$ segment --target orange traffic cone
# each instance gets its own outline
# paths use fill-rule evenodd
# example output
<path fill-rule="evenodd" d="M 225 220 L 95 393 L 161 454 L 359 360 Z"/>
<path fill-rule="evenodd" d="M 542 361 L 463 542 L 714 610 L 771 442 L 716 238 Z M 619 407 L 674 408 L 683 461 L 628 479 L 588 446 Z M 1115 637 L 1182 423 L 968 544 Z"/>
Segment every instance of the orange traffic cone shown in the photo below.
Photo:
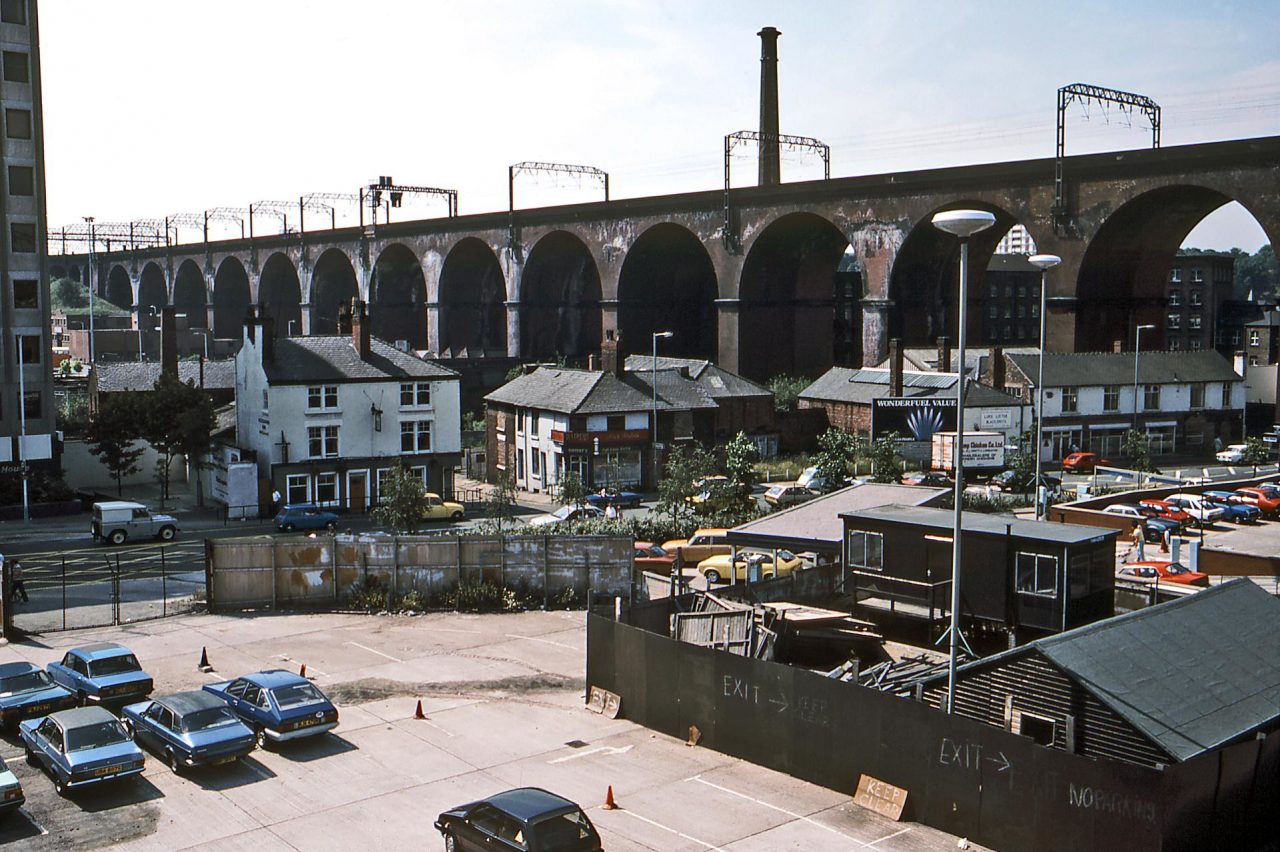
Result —
<path fill-rule="evenodd" d="M 606 799 L 601 808 L 605 810 L 613 810 L 619 808 L 614 798 L 613 790 L 611 785 L 609 785 L 607 791 Z"/>
<path fill-rule="evenodd" d="M 418 699 L 413 718 L 416 720 L 426 720 L 427 718 L 424 712 L 421 699 Z"/>
<path fill-rule="evenodd" d="M 202 646 L 202 651 L 200 659 L 197 666 L 198 671 L 205 672 L 212 672 L 212 667 L 208 659 L 207 652 L 207 648 Z"/>
<path fill-rule="evenodd" d="M 299 676 L 304 678 L 307 677 L 306 672 L 306 666 L 303 662 L 300 666 Z"/>

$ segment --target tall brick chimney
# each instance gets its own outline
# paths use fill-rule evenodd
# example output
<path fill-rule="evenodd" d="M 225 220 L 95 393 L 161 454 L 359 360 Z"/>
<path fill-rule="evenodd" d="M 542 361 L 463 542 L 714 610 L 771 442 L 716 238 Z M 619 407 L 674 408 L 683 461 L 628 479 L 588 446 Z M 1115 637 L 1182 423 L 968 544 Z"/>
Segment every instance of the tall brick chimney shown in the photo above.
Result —
<path fill-rule="evenodd" d="M 944 335 L 937 338 L 937 364 L 936 368 L 938 372 L 946 373 L 950 371 L 952 355 L 951 339 Z"/>
<path fill-rule="evenodd" d="M 274 330 L 274 320 L 267 313 L 264 305 L 259 305 L 259 314 L 262 337 L 260 347 L 261 359 L 264 364 L 273 362 L 274 358 L 275 335 Z"/>
<path fill-rule="evenodd" d="M 762 186 L 778 185 L 781 181 L 780 172 L 778 74 L 777 40 L 781 33 L 775 27 L 764 27 L 758 34 L 761 40 L 760 116 L 759 129 L 760 134 L 758 183 Z"/>
<path fill-rule="evenodd" d="M 889 371 L 890 369 L 889 397 L 901 397 L 903 393 L 904 354 L 900 338 L 893 338 L 889 342 L 888 349 Z"/>
<path fill-rule="evenodd" d="M 988 358 L 989 362 L 988 369 L 988 382 L 991 387 L 997 390 L 1004 390 L 1006 383 L 1006 366 L 1002 346 L 991 347 Z"/>
<path fill-rule="evenodd" d="M 353 299 L 351 306 L 351 330 L 353 346 L 362 360 L 368 360 L 371 350 L 371 323 L 367 311 L 366 304 L 361 300 Z"/>
<path fill-rule="evenodd" d="M 350 303 L 344 302 L 339 304 L 337 318 L 336 317 L 337 333 L 340 335 L 348 335 L 352 333 L 352 311 Z"/>
<path fill-rule="evenodd" d="M 175 309 L 171 306 L 164 306 L 161 311 L 160 332 L 161 369 L 163 373 L 167 373 L 176 378 L 178 377 L 178 359 L 176 333 Z"/>
<path fill-rule="evenodd" d="M 620 348 L 620 337 L 614 329 L 606 329 L 605 338 L 601 345 L 601 367 L 604 371 L 620 377 L 623 370 L 623 366 Z"/>

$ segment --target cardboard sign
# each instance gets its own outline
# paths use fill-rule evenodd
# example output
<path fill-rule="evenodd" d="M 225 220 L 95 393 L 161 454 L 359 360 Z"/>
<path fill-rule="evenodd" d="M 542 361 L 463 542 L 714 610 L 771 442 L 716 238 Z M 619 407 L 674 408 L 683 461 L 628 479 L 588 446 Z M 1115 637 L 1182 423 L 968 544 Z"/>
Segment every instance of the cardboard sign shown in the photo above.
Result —
<path fill-rule="evenodd" d="M 854 803 L 896 821 L 900 820 L 906 804 L 907 794 L 906 790 L 864 774 L 860 776 L 859 784 L 853 798 Z"/>
<path fill-rule="evenodd" d="M 617 717 L 620 711 L 620 696 L 616 694 L 598 687 L 592 686 L 589 691 L 587 705 L 587 709 L 612 719 Z"/>

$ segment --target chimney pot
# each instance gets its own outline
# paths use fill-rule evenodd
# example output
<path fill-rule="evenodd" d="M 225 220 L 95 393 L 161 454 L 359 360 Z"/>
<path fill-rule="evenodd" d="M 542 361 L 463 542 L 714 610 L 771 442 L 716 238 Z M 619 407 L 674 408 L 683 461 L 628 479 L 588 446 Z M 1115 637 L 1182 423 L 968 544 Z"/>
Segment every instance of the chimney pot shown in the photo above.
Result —
<path fill-rule="evenodd" d="M 951 340 L 949 336 L 943 335 L 938 338 L 937 372 L 946 373 L 950 372 L 952 356 Z"/>
<path fill-rule="evenodd" d="M 365 302 L 353 298 L 351 305 L 351 330 L 353 345 L 361 360 L 367 360 L 371 352 L 371 326 Z"/>
<path fill-rule="evenodd" d="M 996 346 L 990 349 L 989 358 L 989 378 L 990 386 L 997 390 L 1004 390 L 1006 382 L 1006 366 L 1002 347 Z"/>
<path fill-rule="evenodd" d="M 889 342 L 889 362 L 890 372 L 889 397 L 901 397 L 903 393 L 903 380 L 904 358 L 901 340 L 893 337 Z"/>
<path fill-rule="evenodd" d="M 612 329 L 608 329 L 604 340 L 601 345 L 601 366 L 604 371 L 620 377 L 623 369 L 623 361 L 620 349 L 620 336 Z"/>

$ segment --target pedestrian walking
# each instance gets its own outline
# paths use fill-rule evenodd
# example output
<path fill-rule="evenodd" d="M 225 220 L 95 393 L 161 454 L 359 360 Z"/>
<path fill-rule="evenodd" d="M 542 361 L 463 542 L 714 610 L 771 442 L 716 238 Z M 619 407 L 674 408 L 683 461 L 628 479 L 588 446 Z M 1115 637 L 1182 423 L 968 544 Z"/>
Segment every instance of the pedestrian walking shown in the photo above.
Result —
<path fill-rule="evenodd" d="M 11 601 L 15 601 L 20 594 L 23 603 L 29 602 L 29 598 L 24 586 L 22 563 L 18 560 L 14 560 L 12 568 L 12 574 L 11 578 L 12 584 Z"/>
<path fill-rule="evenodd" d="M 618 510 L 613 503 L 607 503 L 605 511 L 605 518 L 608 520 L 616 520 L 619 516 Z"/>
<path fill-rule="evenodd" d="M 1144 561 L 1145 538 L 1141 524 L 1135 522 L 1132 529 L 1131 536 L 1131 547 L 1126 557 L 1126 561 Z M 1129 559 L 1128 557 L 1134 556 L 1136 552 L 1136 559 Z"/>

